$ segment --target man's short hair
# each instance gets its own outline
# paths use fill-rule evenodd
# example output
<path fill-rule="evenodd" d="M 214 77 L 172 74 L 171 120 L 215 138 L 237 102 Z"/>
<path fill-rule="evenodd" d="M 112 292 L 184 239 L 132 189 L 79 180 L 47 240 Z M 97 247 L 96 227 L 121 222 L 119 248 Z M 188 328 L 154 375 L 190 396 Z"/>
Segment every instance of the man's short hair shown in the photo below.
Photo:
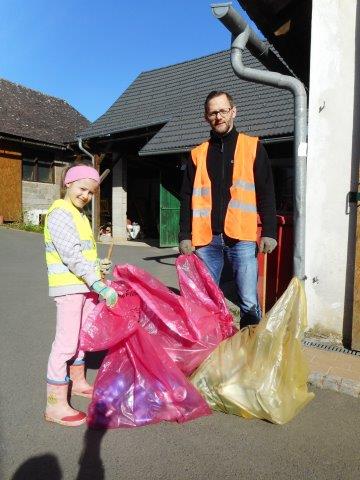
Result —
<path fill-rule="evenodd" d="M 206 113 L 207 109 L 207 107 L 209 102 L 214 98 L 223 95 L 225 95 L 227 98 L 231 107 L 235 106 L 234 105 L 234 101 L 233 98 L 228 92 L 219 90 L 220 91 L 215 90 L 213 91 L 212 91 L 208 94 L 204 103 L 204 108 Z"/>

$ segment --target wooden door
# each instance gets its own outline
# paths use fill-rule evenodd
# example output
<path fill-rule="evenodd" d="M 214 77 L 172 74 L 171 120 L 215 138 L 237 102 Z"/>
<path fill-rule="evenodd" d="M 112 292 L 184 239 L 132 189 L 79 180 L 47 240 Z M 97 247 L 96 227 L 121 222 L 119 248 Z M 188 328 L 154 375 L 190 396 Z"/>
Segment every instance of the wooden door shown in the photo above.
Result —
<path fill-rule="evenodd" d="M 178 245 L 179 221 L 180 211 L 180 202 L 179 200 L 170 189 L 164 179 L 160 181 L 160 226 L 159 230 L 160 234 L 160 239 L 159 243 L 160 247 L 172 247 Z"/>
<path fill-rule="evenodd" d="M 22 161 L 20 153 L 0 150 L 0 215 L 2 215 L 5 221 L 20 221 L 22 217 Z"/>

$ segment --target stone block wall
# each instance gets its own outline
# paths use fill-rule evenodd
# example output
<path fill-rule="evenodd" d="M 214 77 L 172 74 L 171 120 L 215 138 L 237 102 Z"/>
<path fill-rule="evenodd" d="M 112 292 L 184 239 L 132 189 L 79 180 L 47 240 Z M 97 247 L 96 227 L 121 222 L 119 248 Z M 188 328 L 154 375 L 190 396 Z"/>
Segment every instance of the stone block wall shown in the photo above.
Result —
<path fill-rule="evenodd" d="M 60 194 L 59 191 L 59 185 L 57 184 L 40 183 L 38 182 L 22 181 L 22 207 L 23 213 L 33 209 L 48 209 L 52 202 L 58 198 Z"/>
<path fill-rule="evenodd" d="M 22 208 L 23 216 L 26 216 L 26 212 L 33 210 L 47 210 L 52 203 L 57 199 L 60 198 L 60 179 L 62 168 L 68 164 L 60 162 L 55 166 L 55 184 L 26 181 L 22 181 Z"/>
<path fill-rule="evenodd" d="M 114 161 L 116 161 L 113 168 L 113 177 L 112 200 L 112 221 L 113 235 L 114 239 L 121 240 L 126 239 L 126 213 L 127 209 L 126 172 L 126 158 L 119 158 L 118 154 L 114 152 Z"/>

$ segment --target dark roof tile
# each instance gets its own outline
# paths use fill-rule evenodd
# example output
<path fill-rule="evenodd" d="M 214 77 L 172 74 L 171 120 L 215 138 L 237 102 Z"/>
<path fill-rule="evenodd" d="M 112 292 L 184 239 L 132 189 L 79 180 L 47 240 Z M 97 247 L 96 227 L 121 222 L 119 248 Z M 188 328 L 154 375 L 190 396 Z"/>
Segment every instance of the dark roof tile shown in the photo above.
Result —
<path fill-rule="evenodd" d="M 141 73 L 128 88 L 104 114 L 86 129 L 81 132 L 83 138 L 93 138 L 126 131 L 156 124 L 165 124 L 139 152 L 144 155 L 162 153 L 173 150 L 184 151 L 199 143 L 208 136 L 209 127 L 203 118 L 203 103 L 206 96 L 211 90 L 226 90 L 233 96 L 238 109 L 238 115 L 235 123 L 239 130 L 264 137 L 293 134 L 293 98 L 290 92 L 272 87 L 242 81 L 233 72 L 230 62 L 229 51 L 224 51 L 212 55 L 154 70 Z M 244 62 L 249 67 L 266 69 L 258 60 L 246 51 Z"/>
<path fill-rule="evenodd" d="M 75 136 L 78 131 L 87 127 L 90 122 L 75 109 L 62 99 L 50 96 L 4 79 L 0 79 L 0 133 L 16 136 L 58 145 L 74 140 Z"/>

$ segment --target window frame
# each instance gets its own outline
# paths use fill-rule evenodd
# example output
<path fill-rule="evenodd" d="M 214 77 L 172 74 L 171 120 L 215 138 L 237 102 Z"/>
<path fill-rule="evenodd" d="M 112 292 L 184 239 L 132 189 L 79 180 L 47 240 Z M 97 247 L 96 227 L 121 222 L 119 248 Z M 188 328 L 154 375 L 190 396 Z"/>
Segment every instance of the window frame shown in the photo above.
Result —
<path fill-rule="evenodd" d="M 26 181 L 35 183 L 50 184 L 48 185 L 55 184 L 55 160 L 53 159 L 49 161 L 44 158 L 40 156 L 32 156 L 28 155 L 22 158 L 22 181 Z M 39 180 L 39 163 L 43 165 L 45 164 L 48 165 L 51 170 L 51 180 L 47 181 Z M 33 175 L 34 179 L 25 179 L 23 169 L 25 162 L 33 162 L 34 166 Z"/>

